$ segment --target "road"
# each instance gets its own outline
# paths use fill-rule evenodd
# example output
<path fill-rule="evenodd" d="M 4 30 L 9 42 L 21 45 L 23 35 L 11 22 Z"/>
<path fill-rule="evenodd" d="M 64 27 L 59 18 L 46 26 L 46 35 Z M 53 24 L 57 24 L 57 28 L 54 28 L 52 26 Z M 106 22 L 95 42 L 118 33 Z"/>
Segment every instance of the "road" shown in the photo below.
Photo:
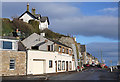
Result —
<path fill-rule="evenodd" d="M 11 80 L 11 82 L 12 82 L 12 80 L 26 80 L 31 80 L 35 82 L 35 81 L 46 80 L 118 80 L 118 72 L 112 72 L 112 73 L 106 70 L 99 68 L 95 67 L 91 67 L 87 69 L 82 72 L 70 72 L 62 73 L 52 74 L 40 75 L 32 76 L 34 75 L 26 76 L 20 76 L 6 77 L 2 77 L 2 80 L 3 82 L 8 80 L 9 82 Z"/>
<path fill-rule="evenodd" d="M 94 67 L 92 67 L 88 69 L 83 71 L 84 72 L 77 72 L 69 74 L 70 73 L 66 74 L 61 74 L 50 76 L 48 76 L 48 79 L 51 80 L 118 80 L 118 74 L 115 72 L 112 73 L 106 70 L 100 68 Z"/>

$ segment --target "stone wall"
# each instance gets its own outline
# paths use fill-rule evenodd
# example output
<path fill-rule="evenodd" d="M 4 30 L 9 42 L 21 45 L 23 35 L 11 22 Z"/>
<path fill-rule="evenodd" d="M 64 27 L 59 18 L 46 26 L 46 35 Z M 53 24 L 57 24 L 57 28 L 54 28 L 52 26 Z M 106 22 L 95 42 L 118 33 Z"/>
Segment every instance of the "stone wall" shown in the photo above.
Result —
<path fill-rule="evenodd" d="M 26 75 L 26 52 L 20 51 L 8 51 L 4 50 L 6 51 L 0 51 L 1 55 L 0 53 L 0 58 L 2 58 L 1 63 L 2 61 L 2 66 L 0 63 L 0 67 L 1 71 L 0 69 L 0 75 L 5 76 L 9 76 L 22 75 Z M 10 59 L 14 59 L 15 61 L 15 69 L 14 70 L 10 70 Z"/>

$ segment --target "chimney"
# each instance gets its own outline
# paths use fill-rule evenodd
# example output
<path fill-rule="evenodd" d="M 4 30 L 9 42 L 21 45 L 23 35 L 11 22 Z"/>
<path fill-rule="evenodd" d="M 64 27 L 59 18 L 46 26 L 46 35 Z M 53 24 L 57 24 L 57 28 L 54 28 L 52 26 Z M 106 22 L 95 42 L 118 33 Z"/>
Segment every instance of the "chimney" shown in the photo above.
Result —
<path fill-rule="evenodd" d="M 74 41 L 76 41 L 76 37 L 74 37 Z"/>
<path fill-rule="evenodd" d="M 32 14 L 35 15 L 35 8 L 32 8 Z"/>
<path fill-rule="evenodd" d="M 27 11 L 29 11 L 29 3 L 27 3 Z"/>

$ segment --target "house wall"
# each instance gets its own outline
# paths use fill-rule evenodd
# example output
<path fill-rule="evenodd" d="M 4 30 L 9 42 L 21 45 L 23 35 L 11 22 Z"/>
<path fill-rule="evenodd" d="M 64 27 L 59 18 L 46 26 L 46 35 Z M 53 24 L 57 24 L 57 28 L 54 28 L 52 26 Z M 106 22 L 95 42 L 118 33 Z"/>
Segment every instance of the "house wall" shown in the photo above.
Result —
<path fill-rule="evenodd" d="M 66 70 L 66 62 L 65 65 L 65 70 L 61 70 L 59 71 L 58 68 L 58 62 L 60 59 L 61 63 L 61 68 L 62 66 L 62 61 L 66 61 L 64 62 L 68 61 L 68 71 L 76 70 L 74 69 L 76 68 L 72 65 L 74 65 L 74 61 L 72 61 L 72 56 L 70 56 L 67 54 L 58 54 L 58 52 L 48 52 L 42 51 L 28 50 L 27 54 L 28 52 L 28 64 L 27 73 L 30 74 L 34 74 L 35 70 L 34 72 L 34 68 L 37 68 L 35 67 L 33 67 L 35 63 L 34 62 L 33 60 L 37 59 L 35 60 L 41 60 L 44 66 L 43 67 L 45 68 L 42 68 L 43 73 L 56 73 L 56 66 L 55 61 L 57 61 L 57 72 L 61 72 L 65 72 Z M 52 60 L 53 64 L 52 63 L 52 68 L 49 68 L 49 60 Z M 71 62 L 72 66 L 72 70 L 70 70 L 70 64 L 69 64 L 71 60 L 72 64 Z M 38 66 L 36 67 L 39 68 L 40 70 L 41 66 L 40 65 Z M 38 74 L 43 74 L 40 72 L 38 72 Z"/>
<path fill-rule="evenodd" d="M 48 28 L 48 24 L 47 19 L 45 22 L 41 22 L 39 26 L 39 29 L 44 30 L 42 29 Z"/>
<path fill-rule="evenodd" d="M 33 19 L 29 14 L 25 13 L 22 17 L 19 18 L 24 20 L 23 21 L 28 23 L 30 19 L 31 21 Z"/>
<path fill-rule="evenodd" d="M 20 51 L 0 51 L 1 54 L 0 55 L 1 60 L 0 61 L 1 62 L 0 67 L 1 71 L 0 69 L 0 75 L 5 76 L 9 76 L 22 75 L 26 75 L 26 52 Z M 10 59 L 14 59 L 15 61 L 15 69 L 13 70 L 10 69 Z"/>

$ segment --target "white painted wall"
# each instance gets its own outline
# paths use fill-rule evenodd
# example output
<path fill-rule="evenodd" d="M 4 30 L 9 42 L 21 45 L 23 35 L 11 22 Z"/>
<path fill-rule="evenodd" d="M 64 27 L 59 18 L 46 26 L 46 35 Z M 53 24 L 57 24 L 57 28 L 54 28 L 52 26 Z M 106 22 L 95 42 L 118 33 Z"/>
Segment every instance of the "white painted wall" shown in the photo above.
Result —
<path fill-rule="evenodd" d="M 41 22 L 39 26 L 39 29 L 44 30 L 42 29 L 48 28 L 48 24 L 47 19 L 45 22 Z"/>
<path fill-rule="evenodd" d="M 49 52 L 41 51 L 29 50 L 27 51 L 28 55 L 28 62 L 27 60 L 28 63 L 27 74 L 34 74 L 35 73 L 36 74 L 34 70 L 34 68 L 37 68 L 36 70 L 42 68 L 40 67 L 42 66 L 38 65 L 35 67 L 34 66 L 35 62 L 34 64 L 33 59 L 41 59 L 46 61 L 43 61 L 44 64 L 42 69 L 40 69 L 44 72 L 43 73 L 55 73 L 56 71 L 55 65 L 55 61 L 57 61 L 57 67 L 58 67 L 58 60 L 61 60 L 61 68 L 62 66 L 62 61 L 66 61 L 64 62 L 68 61 L 68 66 L 70 61 L 72 62 L 72 65 L 72 70 L 69 69 L 69 65 L 68 67 L 68 71 L 70 71 L 75 70 L 75 66 L 73 66 L 74 65 L 74 61 L 72 61 L 72 56 L 67 55 L 69 54 L 64 55 L 66 54 L 62 55 L 57 53 L 59 52 Z M 52 60 L 53 64 L 53 67 L 51 68 L 49 68 L 49 60 Z M 65 65 L 65 70 L 58 71 L 58 68 L 57 70 L 57 72 L 65 72 L 66 70 L 66 62 Z M 40 74 L 41 74 L 41 73 L 37 73 Z"/>
<path fill-rule="evenodd" d="M 30 21 L 28 20 L 33 20 L 35 18 L 32 18 L 29 14 L 25 13 L 22 17 L 19 18 L 24 20 L 23 21 L 28 23 Z"/>

